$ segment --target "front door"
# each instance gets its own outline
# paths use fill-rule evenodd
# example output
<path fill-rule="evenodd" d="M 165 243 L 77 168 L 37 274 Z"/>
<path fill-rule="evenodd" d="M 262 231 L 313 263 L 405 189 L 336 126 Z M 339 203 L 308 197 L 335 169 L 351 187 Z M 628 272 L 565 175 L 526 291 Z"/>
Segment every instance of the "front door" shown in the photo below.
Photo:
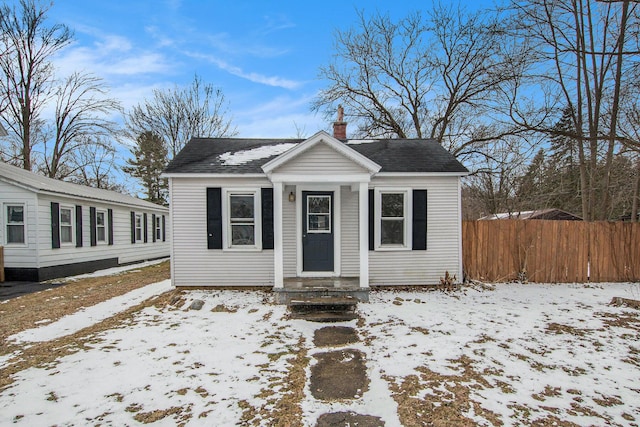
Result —
<path fill-rule="evenodd" d="M 302 196 L 303 221 L 302 228 L 303 271 L 308 272 L 319 271 L 326 272 L 334 271 L 334 244 L 333 221 L 333 192 L 303 191 Z"/>

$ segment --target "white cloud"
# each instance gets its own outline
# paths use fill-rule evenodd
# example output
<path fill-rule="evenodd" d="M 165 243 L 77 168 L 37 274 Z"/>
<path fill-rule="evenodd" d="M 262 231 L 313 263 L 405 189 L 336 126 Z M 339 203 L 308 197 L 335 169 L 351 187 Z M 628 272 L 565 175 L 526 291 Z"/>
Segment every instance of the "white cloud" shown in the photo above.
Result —
<path fill-rule="evenodd" d="M 253 72 L 246 72 L 239 67 L 230 64 L 212 55 L 207 55 L 194 52 L 185 52 L 185 54 L 192 58 L 205 60 L 215 65 L 219 68 L 235 76 L 257 83 L 275 87 L 279 87 L 287 89 L 297 89 L 303 84 L 302 82 L 283 78 L 276 76 L 267 76 Z"/>

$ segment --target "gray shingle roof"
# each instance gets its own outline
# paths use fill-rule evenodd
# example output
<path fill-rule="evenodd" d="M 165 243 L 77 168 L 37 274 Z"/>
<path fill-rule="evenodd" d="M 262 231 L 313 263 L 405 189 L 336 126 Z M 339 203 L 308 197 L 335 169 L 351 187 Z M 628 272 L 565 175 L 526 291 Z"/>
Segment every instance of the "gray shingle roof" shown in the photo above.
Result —
<path fill-rule="evenodd" d="M 229 138 L 193 138 L 169 164 L 165 170 L 166 174 L 193 173 L 240 174 L 253 173 L 262 173 L 262 166 L 282 153 L 282 148 L 286 148 L 285 144 L 300 144 L 304 139 L 251 139 Z M 469 171 L 438 143 L 433 140 L 400 139 L 390 140 L 346 140 L 348 146 L 381 166 L 380 172 L 444 172 L 465 173 Z M 228 161 L 235 156 L 246 157 L 246 161 Z M 244 156 L 251 151 L 262 154 L 256 156 Z"/>
<path fill-rule="evenodd" d="M 130 196 L 113 191 L 85 186 L 53 179 L 1 162 L 0 163 L 0 179 L 18 185 L 26 187 L 36 192 L 44 192 L 79 198 L 88 199 L 149 209 L 161 209 L 166 210 L 167 208 Z"/>

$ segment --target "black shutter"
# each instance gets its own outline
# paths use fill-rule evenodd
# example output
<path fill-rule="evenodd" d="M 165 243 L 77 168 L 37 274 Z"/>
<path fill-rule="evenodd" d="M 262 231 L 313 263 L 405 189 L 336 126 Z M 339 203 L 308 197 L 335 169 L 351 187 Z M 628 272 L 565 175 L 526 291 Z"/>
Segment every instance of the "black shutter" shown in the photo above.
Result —
<path fill-rule="evenodd" d="M 162 240 L 163 242 L 166 241 L 166 228 L 165 215 L 162 215 Z"/>
<path fill-rule="evenodd" d="M 60 248 L 60 240 L 59 217 L 59 203 L 51 202 L 51 222 L 52 244 L 52 249 Z"/>
<path fill-rule="evenodd" d="M 80 205 L 76 205 L 75 208 L 75 214 L 76 236 L 76 247 L 81 247 L 83 246 L 83 242 L 82 211 L 82 206 Z"/>
<path fill-rule="evenodd" d="M 374 190 L 370 188 L 369 193 L 368 201 L 369 206 L 369 210 L 368 214 L 369 220 L 369 251 L 374 250 L 374 238 L 375 222 L 374 207 L 375 203 Z"/>
<path fill-rule="evenodd" d="M 261 188 L 262 210 L 262 249 L 274 249 L 274 211 L 273 192 L 273 188 Z"/>
<path fill-rule="evenodd" d="M 144 233 L 143 239 L 144 243 L 147 243 L 148 241 L 148 234 L 147 213 L 144 213 L 143 216 L 143 235 Z"/>
<path fill-rule="evenodd" d="M 136 221 L 135 212 L 132 211 L 130 214 L 131 218 L 131 243 L 134 244 L 136 243 L 136 226 L 135 219 Z"/>
<path fill-rule="evenodd" d="M 222 249 L 222 220 L 221 197 L 221 188 L 207 188 L 207 241 L 208 249 Z"/>
<path fill-rule="evenodd" d="M 96 208 L 94 207 L 90 207 L 90 245 L 93 246 L 97 246 L 97 233 L 96 226 L 97 228 Z"/>
<path fill-rule="evenodd" d="M 413 190 L 412 229 L 412 250 L 427 250 L 427 190 Z"/>
<path fill-rule="evenodd" d="M 114 238 L 113 217 L 113 211 L 112 209 L 108 209 L 108 244 L 113 246 L 114 242 Z"/>
<path fill-rule="evenodd" d="M 152 240 L 155 244 L 156 240 L 156 215 L 154 214 L 152 214 Z"/>

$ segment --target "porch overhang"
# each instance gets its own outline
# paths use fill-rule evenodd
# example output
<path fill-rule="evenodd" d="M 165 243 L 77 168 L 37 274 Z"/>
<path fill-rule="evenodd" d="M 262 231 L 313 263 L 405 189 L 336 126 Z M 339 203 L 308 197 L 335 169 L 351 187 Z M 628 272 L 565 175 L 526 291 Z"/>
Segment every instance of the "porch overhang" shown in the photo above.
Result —
<path fill-rule="evenodd" d="M 359 239 L 358 243 L 359 253 L 359 288 L 369 288 L 368 227 L 369 210 L 368 193 L 369 184 L 373 176 L 380 171 L 381 166 L 351 148 L 323 131 L 321 131 L 262 166 L 263 171 L 273 184 L 274 192 L 274 288 L 284 288 L 283 229 L 283 203 L 286 185 L 294 185 L 298 188 L 307 186 L 317 188 L 324 186 L 335 188 L 342 186 L 350 186 L 353 192 L 358 192 L 358 203 Z M 290 162 L 295 165 L 296 160 L 304 157 L 303 153 L 320 144 L 325 144 L 332 149 L 342 159 L 346 158 L 354 166 L 350 171 L 325 170 L 321 173 L 287 172 L 285 165 Z M 300 209 L 298 204 L 295 209 Z"/>

